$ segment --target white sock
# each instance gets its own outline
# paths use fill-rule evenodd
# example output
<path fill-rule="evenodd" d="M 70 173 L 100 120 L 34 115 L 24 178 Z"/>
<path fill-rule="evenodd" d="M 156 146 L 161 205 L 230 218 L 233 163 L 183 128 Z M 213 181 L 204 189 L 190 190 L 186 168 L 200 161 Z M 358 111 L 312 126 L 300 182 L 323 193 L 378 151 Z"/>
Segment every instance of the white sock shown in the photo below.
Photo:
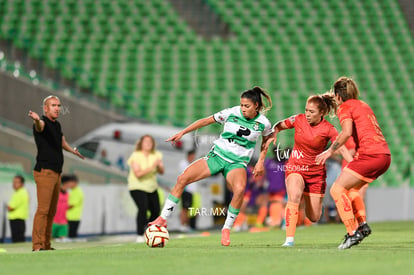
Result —
<path fill-rule="evenodd" d="M 286 237 L 286 242 L 285 240 L 286 243 L 290 242 L 294 242 L 294 237 Z"/>
<path fill-rule="evenodd" d="M 178 203 L 179 202 L 179 198 L 177 198 L 174 196 L 170 194 L 167 198 L 164 205 L 160 216 L 164 219 L 166 219 L 171 216 L 175 207 Z"/>
<path fill-rule="evenodd" d="M 236 209 L 229 205 L 229 209 L 228 210 L 226 219 L 224 224 L 223 229 L 231 229 L 233 225 L 235 220 L 237 217 L 239 213 L 240 209 Z"/>

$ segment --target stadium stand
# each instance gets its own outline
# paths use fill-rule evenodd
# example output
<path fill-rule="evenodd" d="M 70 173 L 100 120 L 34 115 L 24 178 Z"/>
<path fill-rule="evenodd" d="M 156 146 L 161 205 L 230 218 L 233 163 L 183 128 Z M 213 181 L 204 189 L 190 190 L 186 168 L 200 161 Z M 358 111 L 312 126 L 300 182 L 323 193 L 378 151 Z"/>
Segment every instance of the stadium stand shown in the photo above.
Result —
<path fill-rule="evenodd" d="M 77 0 L 58 1 L 52 0 L 0 0 L 0 39 L 12 41 L 14 47 L 27 50 L 30 58 L 44 60 L 46 67 L 58 71 L 62 80 L 73 81 L 79 87 L 109 101 L 115 106 L 126 110 L 129 115 L 160 123 L 182 125 L 236 103 L 241 91 L 255 85 L 262 86 L 272 93 L 275 106 L 268 115 L 273 122 L 301 111 L 308 94 L 325 92 L 339 75 L 350 75 L 359 83 L 362 96 L 375 110 L 393 155 L 393 164 L 383 180 L 390 185 L 400 185 L 404 180 L 403 169 L 410 169 L 414 148 L 411 138 L 414 133 L 411 111 L 414 107 L 414 78 L 414 40 L 397 0 L 388 1 L 358 0 L 341 1 L 297 0 L 272 1 L 228 0 L 205 0 L 211 9 L 227 24 L 234 35 L 225 39 L 219 38 L 205 39 L 194 31 L 176 12 L 168 1 L 156 0 L 113 1 Z M 281 144 L 291 144 L 293 133 L 288 133 L 280 138 Z"/>

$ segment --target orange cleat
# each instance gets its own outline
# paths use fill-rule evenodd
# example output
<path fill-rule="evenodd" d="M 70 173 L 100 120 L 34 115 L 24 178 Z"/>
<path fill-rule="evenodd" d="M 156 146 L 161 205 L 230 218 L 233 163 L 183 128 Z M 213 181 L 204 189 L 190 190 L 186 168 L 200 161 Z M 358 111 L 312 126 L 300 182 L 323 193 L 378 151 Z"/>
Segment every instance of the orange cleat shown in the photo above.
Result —
<path fill-rule="evenodd" d="M 221 244 L 224 246 L 229 246 L 230 244 L 230 229 L 225 229 L 227 228 L 223 229 L 222 230 L 222 235 Z"/>
<path fill-rule="evenodd" d="M 148 226 L 155 225 L 164 226 L 162 227 L 167 227 L 167 223 L 166 219 L 164 219 L 160 216 L 158 217 L 153 221 L 148 223 Z"/>

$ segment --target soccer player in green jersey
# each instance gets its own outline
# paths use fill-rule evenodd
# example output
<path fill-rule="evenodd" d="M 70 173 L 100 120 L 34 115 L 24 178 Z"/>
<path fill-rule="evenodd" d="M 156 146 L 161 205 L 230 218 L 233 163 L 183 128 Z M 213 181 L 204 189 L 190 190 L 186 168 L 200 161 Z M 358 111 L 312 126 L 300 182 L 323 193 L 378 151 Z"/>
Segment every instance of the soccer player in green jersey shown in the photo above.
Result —
<path fill-rule="evenodd" d="M 271 108 L 272 102 L 270 97 L 264 90 L 259 87 L 255 87 L 246 91 L 241 94 L 240 105 L 231 108 L 225 109 L 211 116 L 196 121 L 182 131 L 171 137 L 167 141 L 175 142 L 181 139 L 183 135 L 214 123 L 218 123 L 223 124 L 224 128 L 219 139 L 216 140 L 210 152 L 204 157 L 194 162 L 186 168 L 184 172 L 178 177 L 176 184 L 172 190 L 165 203 L 160 216 L 149 224 L 155 224 L 165 226 L 167 225 L 167 219 L 172 213 L 180 199 L 186 185 L 219 173 L 222 173 L 233 192 L 233 197 L 228 208 L 227 216 L 222 231 L 221 245 L 226 246 L 230 246 L 230 230 L 239 212 L 243 199 L 244 192 L 246 184 L 246 168 L 253 154 L 256 143 L 260 136 L 263 136 L 260 156 L 253 172 L 255 176 L 259 176 L 263 175 L 264 169 L 263 165 L 268 148 L 269 140 L 273 131 L 271 124 L 264 114 L 267 110 Z M 269 102 L 267 107 L 263 102 L 263 97 Z"/>

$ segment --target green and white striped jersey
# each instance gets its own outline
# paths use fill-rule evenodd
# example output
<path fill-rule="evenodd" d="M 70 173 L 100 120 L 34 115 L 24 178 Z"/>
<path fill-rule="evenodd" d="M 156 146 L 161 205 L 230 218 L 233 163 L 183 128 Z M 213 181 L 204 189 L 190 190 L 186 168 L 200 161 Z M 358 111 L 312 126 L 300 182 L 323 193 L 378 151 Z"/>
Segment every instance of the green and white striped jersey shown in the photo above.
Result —
<path fill-rule="evenodd" d="M 269 136 L 273 131 L 270 121 L 263 114 L 258 114 L 255 118 L 248 120 L 243 116 L 240 105 L 231 108 L 225 109 L 213 115 L 214 119 L 219 123 L 224 125 L 223 131 L 219 138 L 214 143 L 213 149 L 215 153 L 225 160 L 232 163 L 242 163 L 247 166 L 253 154 L 256 143 L 260 136 Z"/>

